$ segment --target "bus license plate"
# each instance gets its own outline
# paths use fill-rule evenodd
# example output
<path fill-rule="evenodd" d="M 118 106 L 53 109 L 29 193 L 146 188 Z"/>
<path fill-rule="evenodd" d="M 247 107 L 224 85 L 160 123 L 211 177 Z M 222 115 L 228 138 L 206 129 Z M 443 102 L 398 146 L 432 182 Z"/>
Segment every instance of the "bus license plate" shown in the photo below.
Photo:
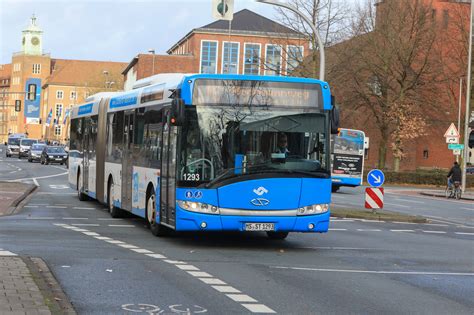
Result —
<path fill-rule="evenodd" d="M 275 229 L 274 223 L 245 223 L 245 230 L 248 231 L 274 231 Z"/>

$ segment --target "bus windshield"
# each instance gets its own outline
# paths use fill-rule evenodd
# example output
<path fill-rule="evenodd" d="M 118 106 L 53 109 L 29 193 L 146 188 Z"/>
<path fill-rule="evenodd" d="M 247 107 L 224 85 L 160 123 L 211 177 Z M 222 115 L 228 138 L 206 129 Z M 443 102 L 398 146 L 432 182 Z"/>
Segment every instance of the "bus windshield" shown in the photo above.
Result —
<path fill-rule="evenodd" d="M 249 175 L 267 177 L 272 176 L 329 177 L 329 157 L 326 119 L 325 115 L 316 111 L 303 113 L 299 110 L 289 108 L 267 109 L 227 105 L 219 106 L 214 104 L 210 106 L 194 106 L 186 110 L 187 122 L 182 131 L 178 153 L 178 178 L 180 186 L 198 186 L 204 184 L 209 186 L 231 177 L 243 177 Z"/>

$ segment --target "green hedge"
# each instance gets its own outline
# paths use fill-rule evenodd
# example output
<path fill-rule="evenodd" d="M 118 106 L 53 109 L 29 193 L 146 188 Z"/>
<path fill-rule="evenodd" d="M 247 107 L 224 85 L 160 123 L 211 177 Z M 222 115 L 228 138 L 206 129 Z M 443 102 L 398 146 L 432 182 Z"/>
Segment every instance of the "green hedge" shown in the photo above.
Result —
<path fill-rule="evenodd" d="M 428 185 L 435 185 L 443 187 L 446 186 L 447 180 L 447 171 L 428 171 L 406 172 L 400 172 L 384 171 L 386 184 L 405 184 Z M 466 187 L 474 187 L 474 175 L 467 175 Z"/>

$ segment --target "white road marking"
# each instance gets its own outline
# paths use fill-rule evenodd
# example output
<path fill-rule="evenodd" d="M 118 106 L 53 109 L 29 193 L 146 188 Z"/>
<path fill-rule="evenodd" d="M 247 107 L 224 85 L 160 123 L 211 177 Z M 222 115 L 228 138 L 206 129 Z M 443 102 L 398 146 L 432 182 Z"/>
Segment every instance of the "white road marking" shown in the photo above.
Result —
<path fill-rule="evenodd" d="M 100 218 L 96 220 L 103 221 L 123 221 L 123 219 L 109 218 Z"/>
<path fill-rule="evenodd" d="M 25 204 L 24 208 L 36 208 L 39 206 L 34 205 L 36 206 L 26 205 Z"/>
<path fill-rule="evenodd" d="M 167 257 L 160 254 L 146 254 L 146 256 L 147 256 L 158 259 L 166 259 Z"/>
<path fill-rule="evenodd" d="M 65 209 L 68 207 L 62 206 L 56 206 L 52 205 L 54 206 L 46 206 L 46 208 L 54 208 Z"/>
<path fill-rule="evenodd" d="M 102 236 L 95 236 L 94 238 L 101 240 L 111 240 L 111 238 Z"/>
<path fill-rule="evenodd" d="M 100 236 L 98 233 L 94 232 L 83 232 L 83 234 L 90 236 Z"/>
<path fill-rule="evenodd" d="M 354 220 L 352 219 L 348 220 L 344 219 L 330 219 L 330 222 L 354 222 Z"/>
<path fill-rule="evenodd" d="M 392 229 L 389 231 L 396 232 L 416 232 L 413 230 L 400 230 Z"/>
<path fill-rule="evenodd" d="M 187 264 L 187 263 L 182 261 L 168 260 L 164 260 L 164 262 L 171 264 Z"/>
<path fill-rule="evenodd" d="M 131 248 L 132 251 L 143 254 L 150 254 L 154 252 L 151 251 L 146 249 L 136 248 Z"/>
<path fill-rule="evenodd" d="M 199 278 L 210 277 L 208 278 L 213 277 L 213 276 L 206 272 L 198 271 L 187 271 L 189 274 L 195 277 L 201 277 Z"/>
<path fill-rule="evenodd" d="M 395 204 L 384 202 L 384 205 L 394 206 L 399 207 L 406 208 L 410 208 L 410 206 L 401 205 L 399 204 Z"/>
<path fill-rule="evenodd" d="M 123 244 L 115 243 L 119 245 L 118 246 L 129 249 L 138 249 L 139 247 L 137 246 L 124 243 Z M 112 243 L 111 241 L 110 243 Z"/>
<path fill-rule="evenodd" d="M 184 265 L 179 264 L 175 265 L 175 266 L 182 270 L 189 271 L 199 271 L 199 268 L 198 268 L 193 265 Z"/>
<path fill-rule="evenodd" d="M 87 220 L 90 218 L 78 217 L 64 217 L 61 219 L 66 220 Z"/>
<path fill-rule="evenodd" d="M 423 230 L 421 231 L 425 233 L 440 234 L 444 234 L 447 232 L 443 231 L 434 231 L 430 230 L 426 231 L 427 230 Z"/>
<path fill-rule="evenodd" d="M 474 211 L 474 206 L 473 208 L 469 208 L 461 207 L 461 209 L 472 211 Z"/>
<path fill-rule="evenodd" d="M 258 302 L 258 301 L 251 297 L 245 294 L 226 294 L 226 296 L 227 296 L 236 302 Z"/>
<path fill-rule="evenodd" d="M 136 227 L 133 225 L 107 225 L 110 227 Z"/>
<path fill-rule="evenodd" d="M 73 226 L 95 226 L 97 227 L 101 225 L 97 224 L 70 224 Z"/>
<path fill-rule="evenodd" d="M 382 230 L 379 229 L 357 229 L 357 231 L 368 232 L 377 232 Z"/>
<path fill-rule="evenodd" d="M 213 278 L 200 278 L 198 279 L 207 284 L 214 285 L 225 285 L 227 284 L 223 281 L 219 279 Z"/>
<path fill-rule="evenodd" d="M 47 206 L 50 204 L 29 204 L 29 206 Z"/>
<path fill-rule="evenodd" d="M 34 184 L 38 187 L 40 186 L 36 178 L 31 179 L 33 180 Z"/>
<path fill-rule="evenodd" d="M 213 285 L 212 287 L 218 291 L 222 293 L 240 293 L 242 292 L 238 290 L 231 286 L 221 286 Z"/>
<path fill-rule="evenodd" d="M 455 234 L 462 235 L 474 235 L 474 233 L 462 232 L 455 232 Z"/>
<path fill-rule="evenodd" d="M 56 218 L 52 217 L 28 217 L 25 219 L 30 220 L 52 220 Z"/>
<path fill-rule="evenodd" d="M 384 271 L 368 270 L 364 270 L 336 269 L 314 268 L 295 267 L 277 266 L 270 266 L 270 268 L 279 269 L 283 269 L 300 270 L 307 271 L 330 272 L 350 273 L 375 274 L 391 274 L 414 275 L 438 275 L 443 276 L 441 275 L 454 276 L 474 276 L 474 273 L 458 272 L 436 272 L 414 271 Z"/>
<path fill-rule="evenodd" d="M 329 228 L 330 231 L 347 231 L 347 229 L 335 228 Z"/>
<path fill-rule="evenodd" d="M 13 180 L 9 180 L 9 182 L 14 182 L 27 180 L 31 180 L 36 179 L 36 180 L 41 179 L 43 179 L 55 177 L 66 175 L 69 173 L 67 172 L 63 172 L 65 173 L 61 173 L 52 175 L 37 177 L 22 178 Z"/>
<path fill-rule="evenodd" d="M 85 207 L 73 207 L 73 209 L 88 210 L 94 210 L 97 208 Z"/>
<path fill-rule="evenodd" d="M 113 244 L 125 244 L 125 243 L 121 241 L 115 240 L 111 239 L 113 240 L 106 240 L 106 242 Z"/>
<path fill-rule="evenodd" d="M 253 313 L 276 313 L 275 311 L 263 304 L 240 304 L 243 306 Z"/>
<path fill-rule="evenodd" d="M 4 250 L 0 250 L 0 256 L 17 256 L 17 255 L 9 251 Z"/>

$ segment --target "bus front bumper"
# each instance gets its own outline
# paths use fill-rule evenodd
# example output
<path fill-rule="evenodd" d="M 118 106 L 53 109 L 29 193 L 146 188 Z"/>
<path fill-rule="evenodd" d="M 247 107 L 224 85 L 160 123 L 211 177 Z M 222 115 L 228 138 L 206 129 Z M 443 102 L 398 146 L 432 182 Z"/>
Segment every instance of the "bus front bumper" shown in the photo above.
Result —
<path fill-rule="evenodd" d="M 246 223 L 274 223 L 275 231 L 294 232 L 298 232 L 323 233 L 328 231 L 329 225 L 330 211 L 322 214 L 299 216 L 253 216 L 223 215 L 203 214 L 184 210 L 176 205 L 176 231 L 183 231 L 245 231 Z"/>

